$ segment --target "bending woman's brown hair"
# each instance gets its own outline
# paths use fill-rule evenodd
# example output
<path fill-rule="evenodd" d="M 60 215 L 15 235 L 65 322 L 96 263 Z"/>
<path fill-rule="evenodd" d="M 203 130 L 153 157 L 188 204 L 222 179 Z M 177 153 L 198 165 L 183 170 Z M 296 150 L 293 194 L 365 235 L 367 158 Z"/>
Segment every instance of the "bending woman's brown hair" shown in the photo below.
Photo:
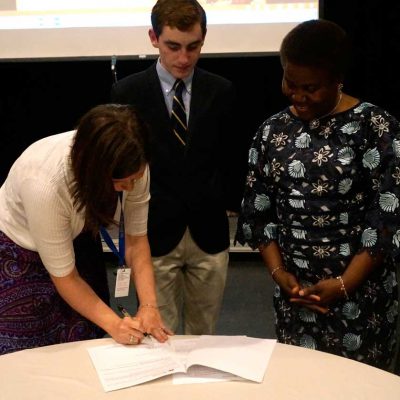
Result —
<path fill-rule="evenodd" d="M 112 104 L 98 105 L 87 113 L 79 122 L 76 135 L 71 150 L 71 162 L 74 178 L 71 187 L 74 204 L 79 210 L 85 212 L 85 229 L 96 233 L 100 226 L 108 226 L 113 223 L 117 193 L 113 186 L 112 179 L 121 179 L 138 172 L 141 166 L 149 161 L 149 133 L 146 126 L 132 106 Z"/>

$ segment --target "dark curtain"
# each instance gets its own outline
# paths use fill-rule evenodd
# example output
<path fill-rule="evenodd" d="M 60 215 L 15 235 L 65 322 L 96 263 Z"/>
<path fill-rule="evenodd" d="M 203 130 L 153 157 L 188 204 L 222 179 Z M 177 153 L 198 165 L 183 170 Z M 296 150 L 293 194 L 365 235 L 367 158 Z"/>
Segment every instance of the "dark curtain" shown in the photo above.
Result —
<path fill-rule="evenodd" d="M 353 57 L 353 64 L 345 82 L 346 86 L 344 90 L 353 95 L 382 107 L 400 120 L 400 81 L 398 77 L 400 53 L 400 25 L 399 21 L 400 11 L 400 2 L 361 0 L 350 1 L 346 0 L 325 0 L 323 5 L 324 11 L 324 18 L 331 20 L 339 24 L 348 32 L 352 39 L 354 52 Z"/>

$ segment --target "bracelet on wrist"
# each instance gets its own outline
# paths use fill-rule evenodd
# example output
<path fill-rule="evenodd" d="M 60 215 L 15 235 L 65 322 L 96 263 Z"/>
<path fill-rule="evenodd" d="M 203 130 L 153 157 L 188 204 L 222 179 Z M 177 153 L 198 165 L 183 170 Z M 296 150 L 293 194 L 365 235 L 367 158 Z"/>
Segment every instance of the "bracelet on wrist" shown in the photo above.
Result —
<path fill-rule="evenodd" d="M 272 268 L 271 271 L 271 277 L 273 278 L 275 273 L 279 271 L 279 270 L 283 270 L 285 269 L 284 266 L 280 265 L 282 266 L 277 266 Z"/>
<path fill-rule="evenodd" d="M 349 299 L 348 293 L 344 284 L 344 283 L 343 279 L 341 275 L 337 276 L 336 278 L 340 283 L 341 286 L 340 289 L 343 293 L 344 296 L 346 300 L 350 300 Z"/>
<path fill-rule="evenodd" d="M 158 306 L 153 304 L 147 303 L 143 303 L 145 304 L 139 304 L 139 309 L 142 308 L 149 308 L 158 309 Z"/>

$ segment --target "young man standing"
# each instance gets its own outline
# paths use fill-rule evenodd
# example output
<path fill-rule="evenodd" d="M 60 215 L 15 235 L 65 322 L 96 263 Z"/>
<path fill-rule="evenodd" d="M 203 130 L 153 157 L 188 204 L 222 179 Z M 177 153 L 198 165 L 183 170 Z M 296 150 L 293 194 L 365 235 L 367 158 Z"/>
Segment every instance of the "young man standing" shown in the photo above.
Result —
<path fill-rule="evenodd" d="M 240 143 L 234 109 L 235 95 L 232 83 L 226 79 L 196 67 L 206 35 L 206 13 L 197 0 L 158 0 L 151 12 L 152 29 L 148 30 L 151 43 L 160 53 L 156 63 L 146 70 L 129 76 L 116 83 L 111 91 L 113 102 L 132 104 L 136 106 L 149 125 L 152 133 L 151 190 L 148 231 L 156 278 L 158 303 L 164 322 L 175 332 L 181 325 L 185 334 L 214 334 L 223 295 L 228 265 L 229 233 L 228 214 L 239 209 L 243 185 L 238 169 L 240 165 Z M 174 103 L 177 99 L 179 104 L 176 111 Z"/>

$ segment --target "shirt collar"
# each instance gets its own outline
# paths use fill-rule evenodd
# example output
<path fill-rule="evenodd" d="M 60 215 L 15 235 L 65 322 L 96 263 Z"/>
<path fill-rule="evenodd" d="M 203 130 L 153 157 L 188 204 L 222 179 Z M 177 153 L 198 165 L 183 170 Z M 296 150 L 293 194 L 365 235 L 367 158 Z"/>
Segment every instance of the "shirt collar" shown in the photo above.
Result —
<path fill-rule="evenodd" d="M 167 71 L 162 65 L 160 61 L 160 59 L 158 59 L 156 66 L 157 73 L 159 77 L 163 91 L 168 95 L 171 91 L 176 80 L 177 79 Z M 192 85 L 192 81 L 194 72 L 193 70 L 190 75 L 184 79 L 183 80 L 185 84 L 186 91 L 190 94 L 191 94 Z"/>

